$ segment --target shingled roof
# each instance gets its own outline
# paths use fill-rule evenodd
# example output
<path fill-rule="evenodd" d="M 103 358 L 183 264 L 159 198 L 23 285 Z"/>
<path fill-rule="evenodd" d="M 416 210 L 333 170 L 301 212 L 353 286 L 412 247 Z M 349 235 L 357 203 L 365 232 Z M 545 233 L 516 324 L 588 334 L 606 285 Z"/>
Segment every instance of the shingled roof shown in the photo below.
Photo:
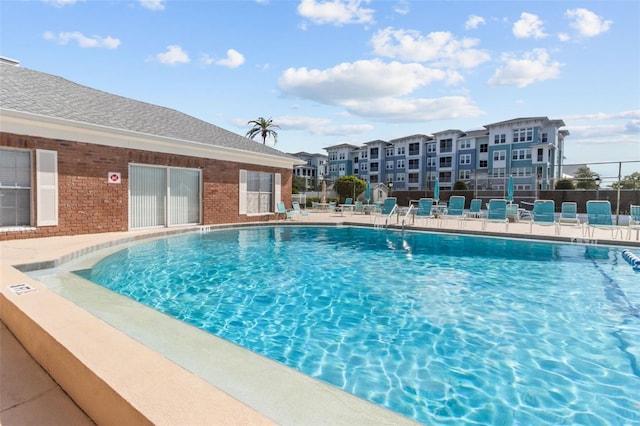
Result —
<path fill-rule="evenodd" d="M 60 77 L 32 70 L 19 66 L 0 62 L 0 109 L 32 114 L 115 129 L 168 138 L 251 152 L 253 153 L 294 159 L 294 157 L 270 147 L 204 121 L 172 109 L 143 102 L 112 94 L 81 85 Z"/>

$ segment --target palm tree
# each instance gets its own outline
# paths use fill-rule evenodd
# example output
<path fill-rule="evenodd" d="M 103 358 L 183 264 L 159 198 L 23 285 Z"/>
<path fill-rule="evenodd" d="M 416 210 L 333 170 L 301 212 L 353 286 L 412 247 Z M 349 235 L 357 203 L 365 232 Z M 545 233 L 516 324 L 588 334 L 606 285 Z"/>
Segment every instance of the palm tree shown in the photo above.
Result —
<path fill-rule="evenodd" d="M 263 140 L 263 144 L 266 144 L 266 139 L 269 135 L 274 138 L 274 144 L 277 143 L 277 132 L 272 129 L 275 128 L 281 128 L 274 124 L 271 118 L 267 119 L 260 117 L 256 120 L 251 120 L 246 124 L 252 124 L 253 126 L 246 134 L 246 136 L 252 139 L 259 134 Z"/>

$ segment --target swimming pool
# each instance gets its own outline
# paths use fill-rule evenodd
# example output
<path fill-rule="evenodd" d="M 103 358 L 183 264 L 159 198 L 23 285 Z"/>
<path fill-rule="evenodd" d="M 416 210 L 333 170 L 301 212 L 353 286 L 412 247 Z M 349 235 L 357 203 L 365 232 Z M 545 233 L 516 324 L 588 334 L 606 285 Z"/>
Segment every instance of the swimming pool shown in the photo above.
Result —
<path fill-rule="evenodd" d="M 232 229 L 172 238 L 136 245 L 106 258 L 80 275 L 147 305 L 423 423 L 532 424 L 628 424 L 640 421 L 640 373 L 638 365 L 640 334 L 640 278 L 619 255 L 623 248 L 575 245 L 425 233 L 404 233 L 345 227 L 301 227 L 288 226 Z"/>

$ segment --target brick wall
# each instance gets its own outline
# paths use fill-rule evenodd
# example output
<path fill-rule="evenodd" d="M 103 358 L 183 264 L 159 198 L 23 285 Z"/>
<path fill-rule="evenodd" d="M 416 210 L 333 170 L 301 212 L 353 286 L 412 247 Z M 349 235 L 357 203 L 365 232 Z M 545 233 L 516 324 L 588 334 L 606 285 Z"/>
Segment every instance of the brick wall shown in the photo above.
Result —
<path fill-rule="evenodd" d="M 128 168 L 130 163 L 202 169 L 203 185 L 203 224 L 216 224 L 263 221 L 273 220 L 273 216 L 258 216 L 248 217 L 238 213 L 239 200 L 238 183 L 240 169 L 282 174 L 282 197 L 286 205 L 291 205 L 292 170 L 160 153 L 75 142 L 1 133 L 0 146 L 32 150 L 35 165 L 35 148 L 58 151 L 58 182 L 59 218 L 57 226 L 38 227 L 34 230 L 0 232 L 0 240 L 124 231 L 128 230 Z M 121 172 L 122 184 L 108 184 L 107 177 L 109 172 Z M 36 193 L 35 188 L 32 192 L 32 206 L 36 204 Z M 35 166 L 33 170 L 33 183 L 35 183 Z"/>

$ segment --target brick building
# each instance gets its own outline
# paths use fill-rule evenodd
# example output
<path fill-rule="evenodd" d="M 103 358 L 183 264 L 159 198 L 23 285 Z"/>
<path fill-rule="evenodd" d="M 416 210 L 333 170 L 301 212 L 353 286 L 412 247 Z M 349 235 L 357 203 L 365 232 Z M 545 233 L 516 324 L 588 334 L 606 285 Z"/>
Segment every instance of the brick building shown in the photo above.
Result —
<path fill-rule="evenodd" d="M 114 95 L 77 84 L 59 77 L 23 68 L 14 62 L 0 61 L 0 240 L 120 231 L 167 226 L 253 222 L 272 219 L 276 201 L 291 202 L 292 166 L 303 163 L 299 159 L 216 126 L 174 110 Z"/>

